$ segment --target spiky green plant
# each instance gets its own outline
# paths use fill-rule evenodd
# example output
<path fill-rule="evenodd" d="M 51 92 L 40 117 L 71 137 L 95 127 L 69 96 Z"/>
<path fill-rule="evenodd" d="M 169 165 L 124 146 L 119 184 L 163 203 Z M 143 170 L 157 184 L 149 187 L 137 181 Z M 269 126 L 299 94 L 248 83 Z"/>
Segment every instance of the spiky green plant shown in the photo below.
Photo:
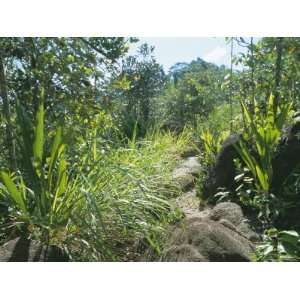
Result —
<path fill-rule="evenodd" d="M 244 102 L 241 102 L 242 110 L 246 126 L 243 136 L 236 148 L 242 159 L 254 177 L 257 189 L 261 190 L 265 193 L 268 193 L 270 189 L 273 176 L 272 160 L 284 125 L 292 110 L 292 103 L 286 102 L 282 102 L 278 107 L 276 113 L 274 110 L 274 96 L 271 95 L 266 106 L 265 112 L 260 109 L 257 102 L 255 100 L 255 111 L 253 115 L 247 107 Z M 250 139 L 253 143 L 256 154 L 258 155 L 253 154 L 247 143 Z"/>
<path fill-rule="evenodd" d="M 274 106 L 274 98 L 271 94 L 264 110 L 259 107 L 256 101 L 254 103 L 254 113 L 250 112 L 244 102 L 241 102 L 242 112 L 244 116 L 245 126 L 243 136 L 235 147 L 241 158 L 254 180 L 254 187 L 252 196 L 249 192 L 243 193 L 243 183 L 237 188 L 238 194 L 246 195 L 245 199 L 249 200 L 248 204 L 258 209 L 258 217 L 263 227 L 270 228 L 279 213 L 280 207 L 280 202 L 278 198 L 271 193 L 271 187 L 273 176 L 273 168 L 272 163 L 274 156 L 281 134 L 283 128 L 292 112 L 292 103 L 286 102 L 281 102 L 275 111 Z M 244 177 L 245 173 L 236 177 L 236 180 L 240 180 L 240 176 Z"/>
<path fill-rule="evenodd" d="M 214 134 L 208 129 L 204 130 L 202 130 L 200 137 L 200 139 L 203 145 L 204 151 L 204 159 L 205 163 L 209 166 L 210 166 L 214 164 L 217 153 L 220 151 L 222 142 L 229 136 L 229 132 L 227 131 L 223 131 L 218 134 Z"/>
<path fill-rule="evenodd" d="M 40 103 L 36 114 L 35 123 L 33 128 L 26 113 L 19 102 L 17 106 L 17 122 L 21 133 L 18 141 L 21 149 L 21 160 L 23 167 L 20 172 L 14 173 L 2 170 L 1 177 L 3 183 L 2 188 L 2 193 L 6 195 L 8 205 L 12 208 L 11 217 L 13 224 L 20 226 L 25 232 L 30 226 L 36 226 L 42 231 L 44 236 L 48 239 L 50 230 L 54 230 L 60 227 L 65 227 L 70 220 L 71 214 L 76 202 L 79 198 L 76 193 L 77 179 L 69 179 L 67 163 L 65 156 L 65 147 L 62 136 L 62 127 L 57 128 L 50 153 L 45 152 L 44 113 L 43 95 L 41 95 Z"/>

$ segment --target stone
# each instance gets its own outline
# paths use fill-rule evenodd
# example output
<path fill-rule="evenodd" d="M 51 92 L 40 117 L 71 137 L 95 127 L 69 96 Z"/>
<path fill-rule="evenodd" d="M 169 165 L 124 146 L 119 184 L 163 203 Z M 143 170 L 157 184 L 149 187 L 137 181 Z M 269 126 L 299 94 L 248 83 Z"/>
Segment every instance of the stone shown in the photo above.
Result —
<path fill-rule="evenodd" d="M 182 244 L 184 245 L 178 245 L 180 246 L 174 245 L 172 246 L 167 250 L 162 259 L 162 261 L 167 262 L 175 262 L 173 261 L 180 262 L 207 262 L 207 259 L 200 254 L 196 247 L 186 244 Z"/>
<path fill-rule="evenodd" d="M 43 245 L 37 241 L 30 240 L 22 237 L 19 237 L 9 241 L 0 247 L 0 262 L 64 262 L 68 261 L 68 257 L 59 247 L 53 246 L 47 246 L 49 247 Z"/>
<path fill-rule="evenodd" d="M 195 156 L 199 154 L 199 149 L 198 151 L 197 147 L 190 147 L 186 149 L 185 149 L 183 153 L 181 155 L 182 158 L 186 158 Z"/>
<path fill-rule="evenodd" d="M 197 197 L 195 188 L 193 190 L 186 192 L 176 199 L 176 203 L 178 207 L 182 209 L 182 210 L 186 215 L 189 214 L 193 213 L 198 210 L 200 199 Z"/>
<path fill-rule="evenodd" d="M 170 241 L 170 245 L 162 255 L 162 261 L 186 261 L 235 262 L 242 262 L 251 261 L 251 256 L 254 250 L 254 246 L 251 241 L 250 241 L 237 232 L 232 230 L 218 222 L 204 218 L 193 216 L 191 218 L 187 218 L 185 222 L 182 223 L 180 227 L 173 231 Z"/>
<path fill-rule="evenodd" d="M 238 141 L 240 137 L 239 135 L 230 135 L 223 143 L 221 149 L 216 158 L 215 166 L 212 166 L 208 173 L 208 175 L 204 181 L 202 192 L 202 199 L 208 199 L 214 196 L 218 192 L 219 188 L 224 188 L 227 190 L 234 190 L 234 186 L 235 184 L 234 180 L 235 174 L 235 170 L 234 159 L 239 157 L 237 152 L 235 146 Z"/>
<path fill-rule="evenodd" d="M 211 167 L 206 178 L 205 178 L 201 195 L 203 199 L 210 199 L 218 192 L 220 188 L 224 188 L 229 191 L 234 192 L 236 185 L 234 178 L 236 174 L 234 159 L 239 157 L 235 147 L 236 144 L 241 137 L 241 135 L 232 135 L 226 139 L 222 145 L 221 149 L 217 156 L 215 165 Z M 284 129 L 278 148 L 272 161 L 273 173 L 273 177 L 271 185 L 271 190 L 274 194 L 281 188 L 284 181 L 300 163 L 300 122 L 296 122 L 296 123 Z"/>
<path fill-rule="evenodd" d="M 245 218 L 241 208 L 239 205 L 233 202 L 224 202 L 216 205 L 210 212 L 209 217 L 211 220 L 218 221 L 225 226 L 230 227 L 232 226 L 239 232 L 249 240 L 254 242 L 259 241 L 259 237 L 251 228 L 247 219 Z"/>
<path fill-rule="evenodd" d="M 199 175 L 201 167 L 196 157 L 189 157 L 181 162 L 178 167 L 174 170 L 172 175 L 173 179 L 173 181 L 177 183 L 182 191 L 187 191 L 193 188 L 195 184 L 196 180 L 196 177 Z"/>
<path fill-rule="evenodd" d="M 201 170 L 201 166 L 199 162 L 197 157 L 190 157 L 183 161 L 182 166 L 183 168 L 187 168 L 192 175 L 198 177 Z"/>
<path fill-rule="evenodd" d="M 209 217 L 211 220 L 218 221 L 222 219 L 225 219 L 232 223 L 233 225 L 237 226 L 242 222 L 244 218 L 243 213 L 241 208 L 238 204 L 231 202 L 224 202 L 217 204 L 211 211 Z"/>
<path fill-rule="evenodd" d="M 300 163 L 300 122 L 298 122 L 293 125 L 286 128 L 284 133 L 282 137 L 276 154 L 274 158 L 272 163 L 273 169 L 273 177 L 271 187 L 271 191 L 275 192 L 280 188 L 281 188 L 284 181 L 293 171 Z"/>
<path fill-rule="evenodd" d="M 247 220 L 244 216 L 241 208 L 238 204 L 230 202 L 218 203 L 214 208 L 208 208 L 202 211 L 186 215 L 186 219 L 182 221 L 179 225 L 173 227 L 170 234 L 167 245 L 162 257 L 162 261 L 251 261 L 251 256 L 255 249 L 254 242 L 258 241 L 259 237 L 251 228 Z"/>
<path fill-rule="evenodd" d="M 173 181 L 178 184 L 179 188 L 183 191 L 187 191 L 192 188 L 193 188 L 195 184 L 196 178 L 191 174 L 189 169 L 184 167 L 178 167 L 180 168 L 176 168 L 173 172 Z"/>

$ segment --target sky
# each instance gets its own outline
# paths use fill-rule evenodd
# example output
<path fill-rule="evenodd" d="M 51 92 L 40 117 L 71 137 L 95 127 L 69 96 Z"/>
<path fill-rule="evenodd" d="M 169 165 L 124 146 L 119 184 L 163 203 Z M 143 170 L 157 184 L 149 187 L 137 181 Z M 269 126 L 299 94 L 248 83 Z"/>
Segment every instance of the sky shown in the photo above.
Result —
<path fill-rule="evenodd" d="M 190 62 L 198 57 L 204 59 L 205 61 L 214 63 L 218 65 L 224 64 L 225 66 L 230 67 L 230 44 L 226 43 L 225 38 L 219 37 L 216 38 L 212 37 L 207 38 L 199 37 L 180 37 L 176 38 L 166 37 L 160 37 L 156 38 L 152 37 L 143 37 L 139 38 L 139 42 L 131 46 L 129 53 L 130 55 L 135 53 L 139 45 L 146 42 L 151 45 L 155 46 L 154 54 L 158 62 L 163 65 L 165 71 L 167 72 L 171 66 L 178 62 Z M 234 43 L 234 53 L 245 52 L 246 49 Z"/>

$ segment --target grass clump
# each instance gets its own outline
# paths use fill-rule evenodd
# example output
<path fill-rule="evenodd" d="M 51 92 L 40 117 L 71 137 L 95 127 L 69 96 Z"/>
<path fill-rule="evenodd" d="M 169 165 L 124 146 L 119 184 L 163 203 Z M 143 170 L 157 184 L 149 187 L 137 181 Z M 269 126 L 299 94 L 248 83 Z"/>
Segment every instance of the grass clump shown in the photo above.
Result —
<path fill-rule="evenodd" d="M 92 251 L 95 260 L 119 260 L 138 259 L 134 255 L 141 256 L 141 248 L 147 249 L 151 248 L 153 255 L 160 255 L 162 241 L 168 224 L 181 217 L 180 213 L 171 209 L 171 199 L 179 193 L 178 189 L 172 182 L 171 174 L 180 153 L 187 146 L 189 136 L 185 133 L 178 137 L 169 132 L 165 133 L 154 131 L 146 136 L 143 140 L 137 141 L 133 138 L 128 142 L 128 146 L 112 150 L 107 153 L 99 153 L 98 159 L 87 176 L 84 175 L 85 188 L 84 192 L 86 200 L 77 219 L 78 226 L 90 229 L 79 233 L 80 241 L 89 241 L 89 247 L 82 247 L 83 251 L 79 256 L 88 259 Z M 98 237 L 102 237 L 102 243 L 109 252 L 103 256 L 103 252 L 98 251 L 95 245 L 100 242 Z M 83 163 L 79 168 L 79 173 L 83 173 L 81 168 L 91 164 L 89 155 L 83 158 Z M 71 240 L 78 240 L 77 237 Z"/>

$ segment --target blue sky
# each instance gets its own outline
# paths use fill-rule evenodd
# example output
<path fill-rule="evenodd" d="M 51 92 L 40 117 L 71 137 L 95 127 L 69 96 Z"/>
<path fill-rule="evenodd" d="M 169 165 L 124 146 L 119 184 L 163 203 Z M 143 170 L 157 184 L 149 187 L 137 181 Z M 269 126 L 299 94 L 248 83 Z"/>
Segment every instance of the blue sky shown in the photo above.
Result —
<path fill-rule="evenodd" d="M 199 57 L 206 61 L 214 63 L 218 65 L 223 65 L 230 66 L 230 45 L 225 42 L 225 38 L 215 38 L 211 37 L 207 38 L 199 37 L 180 37 L 176 38 L 166 37 L 156 37 L 158 38 L 150 37 L 141 37 L 139 42 L 131 46 L 129 54 L 134 54 L 138 46 L 145 42 L 156 47 L 154 53 L 159 63 L 163 65 L 166 72 L 174 64 L 178 62 L 189 62 Z M 234 53 L 244 52 L 245 48 L 240 47 L 235 42 L 234 47 Z"/>

